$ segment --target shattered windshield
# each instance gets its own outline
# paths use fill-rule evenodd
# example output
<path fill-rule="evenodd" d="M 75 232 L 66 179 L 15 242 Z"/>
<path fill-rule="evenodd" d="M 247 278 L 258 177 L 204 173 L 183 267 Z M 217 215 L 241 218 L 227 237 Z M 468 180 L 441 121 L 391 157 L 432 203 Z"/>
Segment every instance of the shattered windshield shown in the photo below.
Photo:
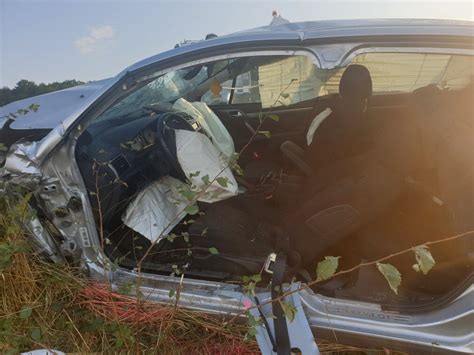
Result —
<path fill-rule="evenodd" d="M 176 99 L 183 98 L 193 101 L 201 101 L 211 104 L 227 103 L 233 90 L 235 103 L 242 102 L 260 102 L 263 107 L 289 105 L 314 98 L 321 95 L 321 89 L 324 84 L 325 77 L 310 57 L 301 55 L 293 56 L 280 56 L 262 56 L 227 59 L 197 65 L 169 72 L 154 79 L 117 103 L 100 116 L 99 120 L 129 117 L 132 120 L 134 115 L 142 115 L 143 111 L 155 110 L 153 111 L 169 110 Z M 285 95 L 280 95 L 281 91 L 285 91 Z"/>
<path fill-rule="evenodd" d="M 172 71 L 160 76 L 126 97 L 110 108 L 98 118 L 101 120 L 127 116 L 141 109 L 158 105 L 165 105 L 173 102 L 177 99 L 185 96 L 189 93 L 193 91 L 218 73 L 224 70 L 233 61 L 227 60 L 205 65 L 199 65 Z"/>

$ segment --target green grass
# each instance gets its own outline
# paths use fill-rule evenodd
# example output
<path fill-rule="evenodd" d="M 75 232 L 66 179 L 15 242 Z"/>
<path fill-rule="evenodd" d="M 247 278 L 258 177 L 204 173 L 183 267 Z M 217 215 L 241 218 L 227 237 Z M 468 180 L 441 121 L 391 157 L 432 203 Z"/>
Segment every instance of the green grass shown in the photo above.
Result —
<path fill-rule="evenodd" d="M 248 328 L 244 325 L 232 324 L 222 327 L 222 319 L 192 312 L 177 307 L 165 306 L 143 302 L 138 303 L 134 298 L 113 293 L 106 285 L 97 285 L 84 278 L 77 270 L 66 265 L 56 265 L 41 259 L 29 246 L 25 239 L 18 222 L 26 213 L 25 205 L 18 204 L 15 208 L 7 208 L 6 201 L 2 201 L 0 223 L 0 353 L 13 353 L 40 348 L 56 349 L 66 352 L 149 352 L 166 354 L 193 353 L 246 353 L 259 352 L 255 342 L 243 340 Z"/>

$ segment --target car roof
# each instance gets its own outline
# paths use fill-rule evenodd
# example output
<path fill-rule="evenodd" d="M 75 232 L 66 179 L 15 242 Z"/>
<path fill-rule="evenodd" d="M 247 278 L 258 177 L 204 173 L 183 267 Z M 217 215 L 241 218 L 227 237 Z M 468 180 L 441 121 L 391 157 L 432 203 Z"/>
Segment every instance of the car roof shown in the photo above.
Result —
<path fill-rule="evenodd" d="M 470 27 L 472 32 L 473 21 L 437 19 L 415 19 L 391 18 L 385 19 L 381 19 L 353 19 L 331 20 L 308 21 L 300 22 L 290 22 L 274 26 L 273 25 L 263 26 L 248 30 L 238 32 L 236 33 L 253 32 L 259 32 L 263 31 L 278 32 L 284 31 L 309 33 L 315 31 L 328 30 L 335 31 L 334 35 L 346 28 L 350 28 L 356 31 L 355 35 L 361 34 L 366 28 L 370 28 L 377 27 L 383 30 L 391 32 L 393 29 L 411 27 L 435 27 L 437 28 L 458 26 L 461 27 Z M 382 35 L 389 34 L 381 32 Z"/>
<path fill-rule="evenodd" d="M 207 40 L 199 41 L 167 51 L 140 61 L 127 68 L 129 72 L 148 65 L 171 55 L 183 54 L 217 46 L 256 41 L 277 41 L 288 40 L 303 41 L 347 38 L 348 40 L 355 37 L 380 36 L 474 36 L 474 21 L 430 19 L 355 19 L 351 20 L 326 20 L 299 22 L 292 22 L 284 24 L 264 26 L 237 32 Z"/>
<path fill-rule="evenodd" d="M 473 36 L 474 22 L 469 21 L 422 19 L 372 19 L 368 20 L 331 20 L 299 22 L 259 27 L 189 44 L 166 51 L 140 61 L 130 66 L 113 78 L 30 98 L 12 103 L 0 108 L 0 117 L 6 114 L 28 106 L 32 103 L 41 105 L 38 112 L 19 117 L 16 121 L 11 124 L 12 129 L 21 129 L 53 128 L 62 123 L 67 118 L 69 122 L 73 121 L 75 116 L 88 107 L 96 98 L 127 73 L 146 67 L 160 61 L 216 47 L 249 43 L 278 42 L 285 41 L 297 43 L 314 40 L 350 39 L 373 36 Z M 2 124 L 0 119 L 0 129 Z"/>

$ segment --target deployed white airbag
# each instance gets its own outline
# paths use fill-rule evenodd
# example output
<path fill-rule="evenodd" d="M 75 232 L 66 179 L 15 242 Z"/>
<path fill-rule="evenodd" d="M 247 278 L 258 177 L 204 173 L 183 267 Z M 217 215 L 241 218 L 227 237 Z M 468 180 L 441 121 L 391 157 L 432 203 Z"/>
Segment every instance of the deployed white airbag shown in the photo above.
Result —
<path fill-rule="evenodd" d="M 218 117 L 207 105 L 206 103 L 200 102 L 195 102 L 191 103 L 180 97 L 173 105 L 173 109 L 187 113 L 197 120 L 197 121 L 201 126 L 205 133 L 220 152 L 225 155 L 228 159 L 232 158 L 235 152 L 235 149 L 232 137 Z"/>
<path fill-rule="evenodd" d="M 175 130 L 177 158 L 184 173 L 191 183 L 191 186 L 179 180 L 169 176 L 164 177 L 144 188 L 128 206 L 122 220 L 127 226 L 154 242 L 164 238 L 186 215 L 185 209 L 190 203 L 187 197 L 182 192 L 191 190 L 195 192 L 198 201 L 211 203 L 231 197 L 238 193 L 238 185 L 228 165 L 227 158 L 220 153 L 207 136 L 198 132 L 183 130 Z"/>
<path fill-rule="evenodd" d="M 185 209 L 189 202 L 179 191 L 185 184 L 179 180 L 169 176 L 165 176 L 144 188 L 128 206 L 126 211 L 122 218 L 123 222 L 129 227 L 147 238 L 153 242 L 160 240 L 168 234 L 186 215 Z"/>
<path fill-rule="evenodd" d="M 217 149 L 206 136 L 198 132 L 183 130 L 176 130 L 175 133 L 178 160 L 183 171 L 194 187 L 199 191 L 206 191 L 200 194 L 199 201 L 211 203 L 225 199 L 234 196 L 238 194 L 238 185 L 232 172 L 228 165 L 227 159 L 221 155 Z M 206 189 L 205 188 L 207 184 L 211 184 Z"/>

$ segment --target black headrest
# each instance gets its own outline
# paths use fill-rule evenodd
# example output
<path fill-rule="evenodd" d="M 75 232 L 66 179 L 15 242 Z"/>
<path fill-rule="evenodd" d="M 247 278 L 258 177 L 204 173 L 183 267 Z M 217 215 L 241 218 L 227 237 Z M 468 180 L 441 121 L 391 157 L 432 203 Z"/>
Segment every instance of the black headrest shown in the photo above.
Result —
<path fill-rule="evenodd" d="M 372 81 L 370 73 L 366 67 L 362 65 L 356 64 L 352 64 L 347 67 L 342 76 L 339 85 L 339 92 L 340 96 L 344 99 L 355 100 L 362 100 L 366 99 L 372 95 Z"/>

